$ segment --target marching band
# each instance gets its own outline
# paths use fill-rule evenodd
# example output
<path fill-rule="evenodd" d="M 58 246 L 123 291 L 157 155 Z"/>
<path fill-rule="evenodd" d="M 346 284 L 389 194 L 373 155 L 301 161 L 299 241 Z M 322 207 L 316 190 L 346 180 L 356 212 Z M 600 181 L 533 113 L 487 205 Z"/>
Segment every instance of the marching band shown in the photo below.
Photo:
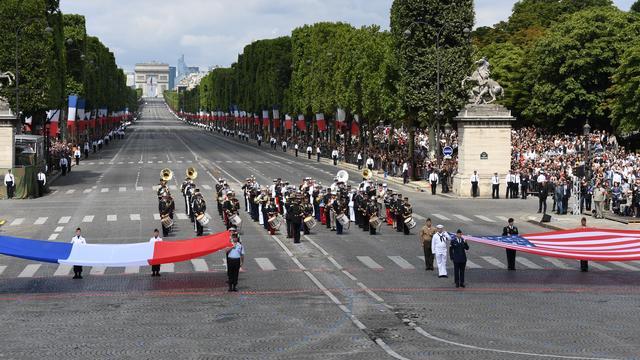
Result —
<path fill-rule="evenodd" d="M 253 176 L 246 178 L 241 190 L 241 199 L 238 198 L 225 179 L 219 178 L 215 186 L 217 211 L 227 229 L 240 229 L 242 224 L 240 214 L 242 206 L 252 220 L 260 224 L 271 235 L 275 235 L 285 223 L 286 237 L 293 239 L 294 243 L 299 243 L 301 232 L 307 236 L 319 223 L 339 235 L 351 229 L 351 222 L 372 236 L 378 234 L 384 223 L 407 236 L 416 225 L 408 198 L 387 188 L 387 184 L 373 181 L 371 170 L 365 168 L 362 173 L 362 181 L 356 186 L 349 185 L 349 174 L 343 170 L 339 171 L 328 188 L 308 176 L 297 186 L 278 178 L 269 186 L 261 186 Z M 194 224 L 195 236 L 202 236 L 205 227 L 211 219 L 207 211 L 205 198 L 195 183 L 198 174 L 195 168 L 186 169 L 186 175 L 180 189 L 183 196 L 186 214 Z M 169 169 L 163 169 L 160 174 L 160 181 L 157 192 L 162 233 L 166 238 L 173 230 L 174 224 L 175 202 L 167 184 L 173 177 L 173 172 Z"/>

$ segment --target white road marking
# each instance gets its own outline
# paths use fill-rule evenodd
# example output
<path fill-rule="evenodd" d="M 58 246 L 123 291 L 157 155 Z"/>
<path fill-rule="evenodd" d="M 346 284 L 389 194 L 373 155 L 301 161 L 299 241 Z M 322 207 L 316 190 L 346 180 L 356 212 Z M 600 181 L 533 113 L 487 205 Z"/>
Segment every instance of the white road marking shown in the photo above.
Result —
<path fill-rule="evenodd" d="M 469 260 L 467 260 L 466 265 L 468 268 L 473 269 L 477 269 L 482 268 L 481 266 Z"/>
<path fill-rule="evenodd" d="M 176 213 L 176 217 L 180 220 L 187 220 L 189 218 L 186 214 L 182 213 Z"/>
<path fill-rule="evenodd" d="M 156 213 L 153 214 L 154 220 L 159 220 L 161 219 L 160 214 Z"/>
<path fill-rule="evenodd" d="M 48 219 L 48 217 L 39 217 L 34 223 L 34 225 L 41 225 L 45 223 Z"/>
<path fill-rule="evenodd" d="M 71 190 L 67 190 L 66 193 L 67 194 L 72 194 L 77 190 L 73 189 L 69 189 Z"/>
<path fill-rule="evenodd" d="M 542 267 L 534 263 L 528 259 L 526 258 L 520 257 L 516 257 L 516 262 L 517 262 L 522 265 L 531 269 L 542 269 Z"/>
<path fill-rule="evenodd" d="M 615 262 L 610 262 L 622 268 L 629 270 L 636 271 L 640 271 L 640 268 L 634 266 L 623 262 L 613 261 Z"/>
<path fill-rule="evenodd" d="M 130 214 L 130 220 L 133 221 L 139 221 L 141 220 L 140 215 L 141 214 Z"/>
<path fill-rule="evenodd" d="M 473 215 L 476 217 L 487 222 L 495 223 L 495 221 L 485 216 L 481 215 Z"/>
<path fill-rule="evenodd" d="M 143 191 L 143 187 L 141 186 L 136 186 L 136 191 Z"/>
<path fill-rule="evenodd" d="M 451 220 L 451 219 L 443 215 L 434 213 L 435 214 L 431 214 L 435 217 L 441 220 L 443 220 L 447 221 Z"/>
<path fill-rule="evenodd" d="M 276 270 L 276 268 L 268 258 L 256 258 L 254 259 L 260 268 L 264 271 L 272 271 Z"/>
<path fill-rule="evenodd" d="M 104 193 L 109 192 L 109 188 L 102 188 L 101 191 L 101 193 Z"/>
<path fill-rule="evenodd" d="M 34 276 L 37 271 L 41 266 L 41 264 L 29 264 L 25 266 L 25 267 L 22 271 L 18 276 L 19 278 L 32 277 Z"/>
<path fill-rule="evenodd" d="M 357 259 L 366 266 L 370 268 L 371 269 L 377 270 L 381 270 L 384 268 L 383 267 L 374 261 L 371 257 L 365 256 L 357 256 Z"/>
<path fill-rule="evenodd" d="M 107 221 L 109 222 L 113 222 L 117 221 L 117 215 L 107 215 Z"/>
<path fill-rule="evenodd" d="M 7 267 L 8 266 L 0 265 L 0 275 L 2 275 L 2 274 L 5 270 Z"/>
<path fill-rule="evenodd" d="M 57 226 L 54 231 L 55 232 L 60 232 L 65 228 L 62 226 Z"/>
<path fill-rule="evenodd" d="M 13 220 L 10 224 L 10 226 L 16 226 L 21 225 L 24 221 L 26 219 L 22 218 L 17 218 Z"/>
<path fill-rule="evenodd" d="M 178 159 L 177 163 L 183 163 L 183 161 L 179 160 Z"/>
<path fill-rule="evenodd" d="M 423 216 L 419 214 L 413 213 L 412 215 L 414 219 L 420 220 L 424 220 L 427 219 Z"/>
<path fill-rule="evenodd" d="M 204 188 L 202 189 L 208 190 L 212 190 L 212 187 L 209 185 L 205 184 L 201 186 Z"/>
<path fill-rule="evenodd" d="M 104 275 L 105 271 L 106 271 L 106 267 L 102 266 L 93 266 L 90 271 L 90 275 Z"/>
<path fill-rule="evenodd" d="M 613 270 L 613 269 L 605 265 L 595 262 L 591 262 L 588 264 L 594 268 L 605 271 Z"/>
<path fill-rule="evenodd" d="M 455 214 L 453 214 L 454 216 L 463 221 L 467 222 L 471 222 L 473 220 L 463 215 Z"/>
<path fill-rule="evenodd" d="M 89 189 L 86 189 L 82 192 L 86 194 L 87 194 L 91 192 L 92 192 L 93 189 L 91 188 L 87 188 Z"/>
<path fill-rule="evenodd" d="M 125 268 L 125 274 L 132 274 L 139 273 L 140 267 L 138 266 L 128 266 L 126 267 Z"/>
<path fill-rule="evenodd" d="M 497 259 L 493 257 L 487 256 L 482 256 L 482 259 L 495 266 L 502 269 L 506 269 L 506 265 Z"/>
<path fill-rule="evenodd" d="M 508 218 L 503 216 L 497 216 L 495 217 L 503 221 L 507 222 L 508 220 Z"/>
<path fill-rule="evenodd" d="M 549 257 L 543 257 L 541 258 L 550 263 L 558 268 L 562 269 L 567 270 L 571 269 L 571 267 L 567 265 L 562 261 L 558 259 Z"/>
<path fill-rule="evenodd" d="M 128 164 L 135 164 L 133 163 L 135 162 L 132 161 L 128 162 Z"/>
<path fill-rule="evenodd" d="M 171 273 L 175 272 L 175 267 L 174 263 L 168 263 L 166 264 L 162 264 L 161 267 L 160 272 L 167 273 Z"/>
<path fill-rule="evenodd" d="M 415 269 L 415 267 L 403 258 L 400 256 L 388 256 L 388 258 L 398 265 L 400 267 L 403 269 L 407 270 L 410 269 Z"/>
<path fill-rule="evenodd" d="M 88 216 L 84 216 L 82 220 L 83 223 L 89 223 L 93 222 L 94 218 L 94 216 L 92 215 L 86 215 Z"/>
<path fill-rule="evenodd" d="M 153 161 L 149 161 L 146 163 L 150 164 L 153 164 Z"/>
<path fill-rule="evenodd" d="M 53 233 L 55 234 L 51 234 L 48 239 L 49 240 L 55 240 L 57 239 L 59 235 L 58 233 Z"/>
<path fill-rule="evenodd" d="M 119 192 L 126 192 L 127 188 L 126 190 L 126 187 L 119 187 Z"/>
<path fill-rule="evenodd" d="M 208 266 L 205 260 L 203 259 L 192 259 L 191 262 L 196 272 L 208 272 L 209 270 Z"/>
<path fill-rule="evenodd" d="M 68 276 L 72 268 L 72 265 L 60 264 L 57 268 L 53 275 L 54 276 Z"/>
<path fill-rule="evenodd" d="M 119 162 L 116 164 L 124 164 L 124 162 Z"/>
<path fill-rule="evenodd" d="M 69 222 L 71 218 L 70 216 L 64 216 L 60 218 L 58 222 L 60 224 L 65 224 L 69 223 Z"/>

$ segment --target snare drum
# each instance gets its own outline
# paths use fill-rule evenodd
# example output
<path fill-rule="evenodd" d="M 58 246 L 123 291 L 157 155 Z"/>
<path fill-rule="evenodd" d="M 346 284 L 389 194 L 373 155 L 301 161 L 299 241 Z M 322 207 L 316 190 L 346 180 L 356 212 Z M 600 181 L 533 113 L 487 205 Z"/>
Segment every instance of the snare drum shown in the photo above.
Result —
<path fill-rule="evenodd" d="M 277 230 L 279 229 L 282 223 L 282 219 L 281 216 L 277 215 L 272 217 L 268 220 L 269 225 L 272 229 Z"/>
<path fill-rule="evenodd" d="M 169 215 L 164 215 L 161 220 L 162 226 L 167 229 L 172 227 L 173 225 L 173 221 L 170 217 Z"/>
<path fill-rule="evenodd" d="M 382 224 L 382 220 L 380 218 L 376 216 L 372 216 L 369 221 L 370 226 L 374 227 L 374 228 L 378 229 L 380 228 Z"/>
<path fill-rule="evenodd" d="M 348 217 L 344 214 L 341 214 L 337 216 L 336 219 L 343 227 L 346 227 L 350 222 Z"/>
<path fill-rule="evenodd" d="M 304 218 L 304 222 L 308 229 L 313 229 L 317 224 L 317 223 L 316 219 L 312 216 L 307 216 L 309 217 Z"/>
<path fill-rule="evenodd" d="M 404 219 L 405 227 L 406 225 L 409 229 L 413 229 L 417 225 L 414 219 L 411 216 Z"/>
<path fill-rule="evenodd" d="M 239 215 L 235 214 L 229 219 L 232 224 L 237 227 L 239 227 L 242 222 L 242 220 Z"/>
<path fill-rule="evenodd" d="M 208 224 L 211 219 L 210 215 L 209 215 L 206 213 L 201 213 L 197 215 L 196 219 L 200 225 L 205 226 Z"/>

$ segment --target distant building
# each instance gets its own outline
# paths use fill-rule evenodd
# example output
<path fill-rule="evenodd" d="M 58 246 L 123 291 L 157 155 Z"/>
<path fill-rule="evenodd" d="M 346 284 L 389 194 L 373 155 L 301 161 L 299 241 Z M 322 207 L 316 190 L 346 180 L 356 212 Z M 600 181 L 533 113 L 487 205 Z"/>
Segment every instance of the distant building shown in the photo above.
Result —
<path fill-rule="evenodd" d="M 135 65 L 135 87 L 142 89 L 142 97 L 157 97 L 162 95 L 164 91 L 169 90 L 169 65 L 157 62 L 151 62 L 147 63 L 140 63 Z"/>
<path fill-rule="evenodd" d="M 188 75 L 196 73 L 199 73 L 200 71 L 199 72 L 199 67 L 195 66 L 189 66 L 188 68 L 188 72 L 187 76 Z"/>
<path fill-rule="evenodd" d="M 169 90 L 173 90 L 175 89 L 176 81 L 176 67 L 172 66 L 169 66 Z"/>

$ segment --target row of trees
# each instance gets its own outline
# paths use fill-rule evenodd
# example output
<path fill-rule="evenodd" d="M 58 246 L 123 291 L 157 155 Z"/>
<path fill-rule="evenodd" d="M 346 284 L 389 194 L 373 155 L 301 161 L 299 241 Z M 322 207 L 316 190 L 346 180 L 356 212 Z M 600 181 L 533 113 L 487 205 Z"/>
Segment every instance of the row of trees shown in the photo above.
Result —
<path fill-rule="evenodd" d="M 467 29 L 472 28 L 474 18 L 473 1 L 395 0 L 391 9 L 391 31 L 382 31 L 376 26 L 358 28 L 342 23 L 319 23 L 296 28 L 289 37 L 257 41 L 247 46 L 232 67 L 212 70 L 196 88 L 179 97 L 175 94 L 167 94 L 174 107 L 189 112 L 239 109 L 259 114 L 263 110 L 278 108 L 281 113 L 302 114 L 308 118 L 322 112 L 329 121 L 338 108 L 346 109 L 348 122 L 356 114 L 371 124 L 386 123 L 411 129 L 415 126 L 432 129 L 454 116 L 465 103 L 467 91 L 460 86 L 460 80 L 472 70 L 472 61 L 486 56 L 492 65 L 492 76 L 504 86 L 507 95 L 500 101 L 513 111 L 522 123 L 576 131 L 587 121 L 600 129 L 635 130 L 640 124 L 640 20 L 636 3 L 628 13 L 617 8 L 608 0 L 522 0 L 516 3 L 509 19 L 492 27 L 481 27 L 472 32 L 470 42 Z M 440 92 L 437 88 L 438 68 L 440 75 Z"/>
<path fill-rule="evenodd" d="M 19 86 L 3 87 L 1 96 L 7 99 L 12 109 L 19 109 L 23 119 L 31 116 L 34 129 L 41 129 L 46 121 L 46 111 L 53 109 L 65 110 L 69 95 L 77 95 L 86 100 L 85 109 L 90 110 L 106 107 L 109 111 L 119 111 L 128 107 L 130 111 L 135 111 L 137 106 L 137 96 L 135 91 L 126 86 L 126 76 L 122 70 L 117 67 L 113 53 L 97 38 L 86 34 L 85 20 L 83 16 L 62 14 L 59 7 L 59 0 L 3 0 L 0 4 L 0 52 L 0 70 L 14 72 L 19 79 Z M 60 119 L 61 131 L 64 137 L 66 120 Z"/>

